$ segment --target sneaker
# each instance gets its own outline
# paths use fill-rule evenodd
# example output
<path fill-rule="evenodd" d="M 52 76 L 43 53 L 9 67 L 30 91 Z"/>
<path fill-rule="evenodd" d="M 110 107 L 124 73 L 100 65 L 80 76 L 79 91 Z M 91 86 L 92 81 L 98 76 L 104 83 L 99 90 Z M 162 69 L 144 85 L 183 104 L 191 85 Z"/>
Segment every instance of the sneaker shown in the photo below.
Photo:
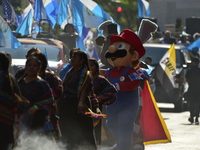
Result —
<path fill-rule="evenodd" d="M 194 119 L 190 117 L 188 120 L 189 122 L 194 123 Z"/>
<path fill-rule="evenodd" d="M 199 121 L 197 117 L 195 120 L 195 124 L 198 125 L 199 123 Z"/>
<path fill-rule="evenodd" d="M 109 149 L 114 150 L 118 149 L 117 148 L 117 144 L 115 144 Z"/>
<path fill-rule="evenodd" d="M 139 144 L 135 144 L 137 145 L 134 145 L 133 150 L 144 150 L 144 145 Z"/>

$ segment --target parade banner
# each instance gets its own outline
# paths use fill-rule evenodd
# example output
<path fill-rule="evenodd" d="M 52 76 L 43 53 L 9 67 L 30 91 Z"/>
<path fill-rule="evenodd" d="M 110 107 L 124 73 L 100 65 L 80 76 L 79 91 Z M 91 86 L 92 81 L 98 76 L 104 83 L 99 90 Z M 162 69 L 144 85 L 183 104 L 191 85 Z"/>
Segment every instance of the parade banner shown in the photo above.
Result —
<path fill-rule="evenodd" d="M 160 143 L 167 143 L 171 142 L 171 137 L 166 125 L 166 124 L 162 116 L 158 107 L 155 99 L 149 85 L 148 81 L 145 81 L 144 83 L 144 87 L 142 91 L 142 108 L 139 121 L 142 132 L 143 133 L 144 145 Z"/>
<path fill-rule="evenodd" d="M 173 43 L 170 48 L 162 58 L 159 63 L 157 67 L 156 68 L 156 75 L 158 79 L 164 88 L 167 93 L 173 89 L 174 89 L 175 85 L 175 84 L 174 80 L 175 82 L 176 70 L 176 55 L 175 46 Z"/>

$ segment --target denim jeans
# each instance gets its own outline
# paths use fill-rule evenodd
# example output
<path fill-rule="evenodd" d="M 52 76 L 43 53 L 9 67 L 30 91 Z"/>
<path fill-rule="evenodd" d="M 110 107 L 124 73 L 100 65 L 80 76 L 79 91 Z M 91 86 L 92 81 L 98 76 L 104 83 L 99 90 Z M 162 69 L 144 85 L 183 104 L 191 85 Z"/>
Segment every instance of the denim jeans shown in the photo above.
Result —
<path fill-rule="evenodd" d="M 110 105 L 108 105 L 106 109 L 107 115 L 107 125 L 109 129 L 113 135 L 117 143 L 117 148 L 124 150 L 129 150 L 131 149 L 133 140 L 132 139 L 134 127 L 134 123 L 138 112 L 139 106 L 138 89 L 131 91 L 118 91 L 116 101 Z"/>

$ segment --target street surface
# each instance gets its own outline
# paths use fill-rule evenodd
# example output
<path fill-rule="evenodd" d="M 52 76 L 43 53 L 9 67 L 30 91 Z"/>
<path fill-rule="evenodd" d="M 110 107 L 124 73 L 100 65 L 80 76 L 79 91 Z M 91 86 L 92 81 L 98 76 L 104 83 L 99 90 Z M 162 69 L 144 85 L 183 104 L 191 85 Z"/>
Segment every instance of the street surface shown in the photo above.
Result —
<path fill-rule="evenodd" d="M 173 108 L 173 104 L 168 104 L 158 103 L 158 107 L 160 108 L 161 112 L 162 115 L 165 121 L 171 136 L 172 142 L 173 143 L 166 143 L 147 145 L 145 146 L 145 150 L 200 150 L 200 125 L 191 124 L 188 120 L 189 115 L 189 111 L 182 112 L 180 113 L 174 112 Z M 98 150 L 108 150 L 111 148 L 109 147 L 103 147 L 103 146 Z"/>

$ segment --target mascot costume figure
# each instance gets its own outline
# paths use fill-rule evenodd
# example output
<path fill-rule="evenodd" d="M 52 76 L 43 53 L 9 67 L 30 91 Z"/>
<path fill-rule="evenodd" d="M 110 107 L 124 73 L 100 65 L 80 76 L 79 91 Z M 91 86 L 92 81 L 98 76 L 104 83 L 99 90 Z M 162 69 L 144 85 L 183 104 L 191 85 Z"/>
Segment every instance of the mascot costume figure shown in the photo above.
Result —
<path fill-rule="evenodd" d="M 113 67 L 108 69 L 106 73 L 106 77 L 111 83 L 115 85 L 118 90 L 117 97 L 116 101 L 112 105 L 108 105 L 106 110 L 107 114 L 107 125 L 114 137 L 117 143 L 113 148 L 117 150 L 131 150 L 132 144 L 132 139 L 135 119 L 136 119 L 139 107 L 139 100 L 138 89 L 140 85 L 140 78 L 137 73 L 135 69 L 139 64 L 139 60 L 145 53 L 145 49 L 139 37 L 131 30 L 125 28 L 119 35 L 115 35 L 110 38 L 110 45 L 107 52 L 106 52 L 105 56 L 108 61 Z"/>

